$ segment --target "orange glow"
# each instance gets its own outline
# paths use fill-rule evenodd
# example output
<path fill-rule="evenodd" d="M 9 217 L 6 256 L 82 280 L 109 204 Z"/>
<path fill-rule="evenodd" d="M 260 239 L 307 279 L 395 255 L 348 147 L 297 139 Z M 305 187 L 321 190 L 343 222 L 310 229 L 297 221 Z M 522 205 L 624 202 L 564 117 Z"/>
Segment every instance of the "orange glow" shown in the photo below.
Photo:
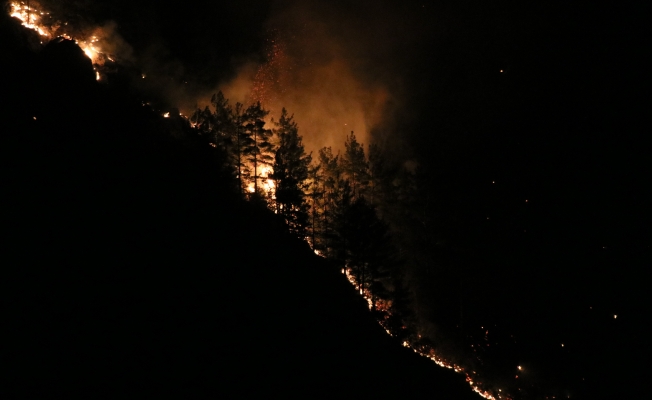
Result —
<path fill-rule="evenodd" d="M 29 7 L 23 3 L 13 2 L 11 6 L 10 16 L 20 19 L 22 21 L 22 25 L 37 32 L 40 36 L 51 37 L 45 27 L 41 26 L 40 23 L 42 15 L 50 15 L 47 13 L 39 12 L 34 6 Z"/>
<path fill-rule="evenodd" d="M 66 33 L 61 31 L 61 26 L 55 25 L 55 22 L 49 19 L 50 13 L 39 10 L 33 1 L 29 8 L 24 2 L 13 1 L 10 5 L 10 16 L 17 18 L 21 21 L 23 26 L 27 28 L 35 31 L 44 38 L 51 39 L 58 37 L 62 37 L 69 40 L 73 40 L 84 52 L 87 57 L 96 65 L 103 65 L 106 60 L 113 61 L 113 57 L 107 53 L 104 52 L 100 46 L 102 32 L 102 28 L 95 28 L 92 36 L 88 37 L 73 37 Z M 101 78 L 97 74 L 97 81 Z M 64 27 L 68 24 L 64 22 Z"/>
<path fill-rule="evenodd" d="M 457 373 L 464 374 L 467 382 L 471 387 L 473 391 L 485 399 L 492 400 L 499 400 L 491 392 L 481 387 L 479 382 L 476 382 L 472 377 L 476 372 L 466 372 L 464 368 L 437 355 L 435 349 L 422 345 L 414 345 L 405 339 L 402 343 L 404 347 L 412 349 L 416 354 L 428 358 L 440 367 L 453 370 Z M 349 267 L 344 267 L 341 272 L 347 277 L 347 279 L 354 287 L 359 288 L 357 280 Z M 371 293 L 365 288 L 359 289 L 364 299 L 368 301 L 367 302 L 370 309 L 373 308 L 372 298 Z M 391 314 L 391 308 L 389 304 L 384 304 L 382 300 L 376 300 L 376 308 L 386 312 Z M 379 323 L 390 336 L 393 336 L 390 330 L 383 325 L 383 321 L 379 319 Z"/>
<path fill-rule="evenodd" d="M 382 87 L 369 88 L 356 80 L 355 75 L 335 50 L 327 63 L 314 65 L 302 65 L 298 72 L 292 68 L 298 60 L 293 60 L 283 44 L 275 42 L 270 47 L 269 62 L 258 69 L 253 79 L 253 89 L 249 90 L 251 99 L 259 100 L 273 111 L 285 106 L 289 109 L 296 110 L 298 120 L 311 121 L 302 125 L 305 129 L 304 138 L 307 149 L 317 149 L 327 145 L 339 146 L 332 137 L 321 132 L 334 132 L 334 136 L 347 133 L 354 128 L 361 142 L 370 142 L 364 139 L 373 125 L 381 119 L 390 94 Z M 19 19 L 24 27 L 33 30 L 48 40 L 58 37 L 74 40 L 94 65 L 97 80 L 101 79 L 100 67 L 106 60 L 113 61 L 105 46 L 107 33 L 103 33 L 101 27 L 91 31 L 93 36 L 72 37 L 47 22 L 49 13 L 35 9 L 33 5 L 28 8 L 23 2 L 15 1 L 11 3 L 10 15 Z M 464 375 L 472 390 L 485 399 L 496 400 L 495 396 L 483 387 L 476 374 L 438 354 L 434 348 L 421 344 L 417 338 L 411 338 L 402 342 L 403 346 L 430 360 L 439 366 Z M 341 271 L 367 303 L 369 308 L 391 315 L 393 310 L 391 301 L 376 298 L 368 288 L 358 282 L 352 270 L 347 266 Z M 249 193 L 255 193 L 254 179 L 273 203 L 276 190 L 272 167 L 258 165 L 259 174 L 244 184 L 244 190 Z M 377 321 L 388 335 L 394 336 L 385 319 Z M 170 112 L 165 112 L 162 116 L 170 119 Z M 306 98 L 305 93 L 320 93 Z M 142 73 L 141 78 L 146 79 L 146 75 Z M 315 248 L 315 254 L 322 256 Z M 296 82 L 301 82 L 301 86 L 297 86 Z M 297 72 L 300 79 L 295 79 Z M 290 46 L 300 46 L 295 43 Z M 253 171 L 253 164 L 249 169 Z"/>

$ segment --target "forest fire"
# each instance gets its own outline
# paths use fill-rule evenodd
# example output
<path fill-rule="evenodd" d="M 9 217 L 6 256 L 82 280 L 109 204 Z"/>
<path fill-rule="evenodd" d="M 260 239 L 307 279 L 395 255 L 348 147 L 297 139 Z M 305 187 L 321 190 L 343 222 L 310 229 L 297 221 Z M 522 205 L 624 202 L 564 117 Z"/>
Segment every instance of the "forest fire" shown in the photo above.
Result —
<path fill-rule="evenodd" d="M 275 183 L 272 178 L 273 170 L 270 166 L 263 166 L 258 178 L 260 179 L 264 191 L 273 199 L 275 198 Z"/>
<path fill-rule="evenodd" d="M 49 13 L 40 11 L 23 3 L 14 2 L 10 5 L 11 7 L 10 16 L 20 19 L 25 27 L 34 30 L 42 36 L 51 37 L 51 34 L 46 31 L 46 28 L 40 24 L 40 21 L 44 15 L 49 15 Z"/>
<path fill-rule="evenodd" d="M 11 2 L 10 16 L 19 19 L 24 27 L 35 31 L 41 36 L 49 40 L 59 37 L 74 41 L 80 47 L 84 53 L 92 62 L 97 81 L 101 79 L 101 75 L 98 67 L 104 64 L 106 60 L 113 61 L 113 58 L 99 47 L 101 39 L 98 35 L 102 30 L 99 28 L 95 29 L 95 34 L 89 38 L 82 38 L 72 34 L 65 29 L 67 23 L 62 24 L 58 21 L 54 20 L 49 12 L 42 11 L 36 3 L 31 1 L 28 5 L 24 2 Z"/>
<path fill-rule="evenodd" d="M 417 343 L 413 344 L 408 340 L 404 340 L 401 344 L 405 347 L 411 349 L 417 354 L 423 357 L 427 357 L 440 367 L 453 370 L 466 376 L 466 382 L 471 386 L 472 390 L 482 397 L 489 400 L 510 399 L 510 397 L 502 397 L 502 395 L 495 396 L 487 390 L 483 389 L 477 381 L 470 375 L 475 373 L 467 373 L 464 368 L 439 356 L 432 347 L 425 345 L 421 345 Z M 372 293 L 367 288 L 362 288 L 351 268 L 345 267 L 342 272 L 353 286 L 359 290 L 360 294 L 367 302 L 370 310 L 376 309 L 391 314 L 391 305 L 379 299 L 374 300 Z M 394 336 L 389 328 L 384 325 L 382 320 L 378 320 L 379 323 L 390 336 Z"/>
<path fill-rule="evenodd" d="M 11 16 L 19 19 L 26 28 L 36 31 L 39 35 L 49 40 L 59 37 L 75 41 L 87 57 L 92 61 L 97 80 L 101 79 L 99 68 L 106 60 L 113 61 L 111 57 L 103 51 L 101 29 L 95 29 L 92 36 L 86 37 L 73 36 L 72 31 L 63 30 L 61 24 L 51 18 L 50 13 L 41 11 L 32 4 L 28 6 L 23 2 L 12 2 L 11 7 Z M 264 138 L 254 136 L 254 146 L 250 152 L 255 155 L 254 162 L 242 156 L 238 163 L 243 167 L 243 172 L 237 176 L 242 179 L 241 187 L 249 195 L 259 192 L 265 196 L 272 210 L 279 212 L 272 206 L 276 200 L 277 183 L 270 160 L 264 162 L 261 157 Z M 473 372 L 468 372 L 461 366 L 445 359 L 436 353 L 435 349 L 416 338 L 410 338 L 402 342 L 403 346 L 413 350 L 416 354 L 430 359 L 439 366 L 465 375 L 467 382 L 475 393 L 486 399 L 496 400 L 509 398 L 502 395 L 495 396 L 483 388 Z M 271 85 L 265 86 L 265 82 L 277 82 L 285 56 L 284 49 L 278 42 L 274 42 L 270 56 L 272 62 L 258 71 L 251 97 L 260 101 L 269 101 Z M 365 283 L 365 278 L 359 279 L 352 268 L 346 266 L 342 272 L 367 303 L 369 310 L 381 312 L 390 317 L 394 311 L 391 300 L 382 299 L 375 295 Z M 265 111 L 252 109 L 251 114 L 258 115 L 261 131 L 256 131 L 258 135 L 265 134 L 263 128 L 267 123 Z M 389 336 L 396 336 L 386 321 L 381 318 L 377 321 Z M 200 129 L 200 121 L 181 116 L 194 128 Z M 170 112 L 164 112 L 161 117 L 168 119 L 172 116 Z M 321 256 L 321 252 L 311 243 L 315 253 Z M 247 175 L 245 169 L 250 175 L 247 181 L 241 178 Z M 217 143 L 210 142 L 211 147 L 220 147 Z M 141 74 L 143 80 L 147 75 Z M 252 123 L 252 127 L 258 126 Z"/>
<path fill-rule="evenodd" d="M 272 201 L 276 198 L 275 195 L 275 183 L 272 177 L 273 173 L 273 169 L 269 166 L 263 166 L 260 171 L 255 179 L 258 185 L 258 189 L 263 191 L 266 197 Z M 246 191 L 251 194 L 256 193 L 256 184 L 252 181 L 247 184 Z M 253 171 L 254 169 L 253 164 L 247 163 L 247 167 Z"/>

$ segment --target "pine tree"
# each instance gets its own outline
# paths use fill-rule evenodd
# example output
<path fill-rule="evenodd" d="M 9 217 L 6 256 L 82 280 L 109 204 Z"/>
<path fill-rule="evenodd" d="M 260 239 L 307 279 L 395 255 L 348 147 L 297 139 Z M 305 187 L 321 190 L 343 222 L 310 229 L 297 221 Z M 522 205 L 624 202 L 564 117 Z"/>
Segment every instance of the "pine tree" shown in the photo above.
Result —
<path fill-rule="evenodd" d="M 232 108 L 229 104 L 228 98 L 227 100 L 220 90 L 218 93 L 213 95 L 211 99 L 211 103 L 214 109 L 212 119 L 214 135 L 214 143 L 223 148 L 226 152 L 230 152 L 233 145 L 235 133 L 235 129 L 234 113 Z"/>
<path fill-rule="evenodd" d="M 213 118 L 213 114 L 207 105 L 203 110 L 198 108 L 193 114 L 190 118 L 190 122 L 193 127 L 197 130 L 199 135 L 206 138 L 210 141 L 213 134 L 214 125 Z"/>
<path fill-rule="evenodd" d="M 241 103 L 236 104 L 235 116 L 236 122 L 236 147 L 238 170 L 243 191 L 246 187 L 251 194 L 250 199 L 256 198 L 264 200 L 268 195 L 262 188 L 260 180 L 266 177 L 271 170 L 274 159 L 273 146 L 271 142 L 272 131 L 265 128 L 265 118 L 270 112 L 262 108 L 259 102 L 242 111 Z"/>
<path fill-rule="evenodd" d="M 341 169 L 339 163 L 339 155 L 334 156 L 331 147 L 325 147 L 319 150 L 318 180 L 322 187 L 318 191 L 321 195 L 316 205 L 319 209 L 318 213 L 321 217 L 318 223 L 319 229 L 316 235 L 326 256 L 332 255 L 333 248 L 332 243 L 336 236 L 335 219 L 335 202 L 340 195 L 342 179 L 341 178 Z"/>
<path fill-rule="evenodd" d="M 364 197 L 357 197 L 346 211 L 347 235 L 346 241 L 347 245 L 347 258 L 348 264 L 355 275 L 361 291 L 368 290 L 372 296 L 373 306 L 377 297 L 387 297 L 387 292 L 384 281 L 389 277 L 388 271 L 391 266 L 392 254 L 391 245 L 388 235 L 388 226 L 378 218 L 375 207 L 368 202 Z"/>
<path fill-rule="evenodd" d="M 320 172 L 321 168 L 321 164 L 313 164 L 309 166 L 308 173 L 308 187 L 306 193 L 307 196 L 310 200 L 310 223 L 311 233 L 310 231 L 311 243 L 313 249 L 319 252 L 323 252 L 323 242 L 321 239 L 323 207 L 323 197 L 324 193 L 322 187 L 322 180 Z"/>
<path fill-rule="evenodd" d="M 191 125 L 196 129 L 200 135 L 206 137 L 209 142 L 224 148 L 227 148 L 225 141 L 230 143 L 232 136 L 233 116 L 233 111 L 229 103 L 228 99 L 226 99 L 221 91 L 212 96 L 211 101 L 214 111 L 212 111 L 207 105 L 203 110 L 198 108 L 190 118 Z"/>
<path fill-rule="evenodd" d="M 238 183 L 240 189 L 240 193 L 244 196 L 245 181 L 244 177 L 249 175 L 249 169 L 246 160 L 244 150 L 251 141 L 250 137 L 245 125 L 246 121 L 246 117 L 243 111 L 243 105 L 238 102 L 235 106 L 233 113 L 234 141 L 233 139 L 232 153 L 233 163 L 237 172 Z"/>
<path fill-rule="evenodd" d="M 369 199 L 371 204 L 378 204 L 382 199 L 386 181 L 385 178 L 386 169 L 385 160 L 378 146 L 372 143 L 369 147 L 369 156 L 368 154 L 369 162 Z"/>
<path fill-rule="evenodd" d="M 369 179 L 369 169 L 367 161 L 365 157 L 363 145 L 357 142 L 357 140 L 353 131 L 351 133 L 347 138 L 345 144 L 345 151 L 342 160 L 342 167 L 345 174 L 350 181 L 354 197 L 359 197 L 365 193 Z"/>
<path fill-rule="evenodd" d="M 253 173 L 252 177 L 254 186 L 254 194 L 259 195 L 258 184 L 264 167 L 271 167 L 274 160 L 273 151 L 273 146 L 270 140 L 272 136 L 272 129 L 265 129 L 265 118 L 270 111 L 263 109 L 259 101 L 255 104 L 249 106 L 245 112 L 247 123 L 245 126 L 249 139 L 244 149 L 244 153 L 249 161 L 253 166 Z"/>
<path fill-rule="evenodd" d="M 305 153 L 301 137 L 298 133 L 298 127 L 292 116 L 288 116 L 287 111 L 283 107 L 280 119 L 276 124 L 275 132 L 277 136 L 279 145 L 275 155 L 274 172 L 274 177 L 276 184 L 276 212 L 283 217 L 291 231 L 301 237 L 305 236 L 308 220 L 308 205 L 305 198 L 306 194 L 309 165 L 313 158 Z"/>
<path fill-rule="evenodd" d="M 354 198 L 349 181 L 340 179 L 337 185 L 337 190 L 332 193 L 330 207 L 327 212 L 329 221 L 326 227 L 325 236 L 326 247 L 328 256 L 336 261 L 341 267 L 346 267 L 349 259 L 348 254 L 348 248 L 352 233 L 351 226 L 349 222 L 351 205 Z"/>
<path fill-rule="evenodd" d="M 223 167 L 234 171 L 238 169 L 239 163 L 239 151 L 236 146 L 237 136 L 237 121 L 236 114 L 221 91 L 212 96 L 211 103 L 213 107 L 213 111 L 207 106 L 203 109 L 197 109 L 190 118 L 190 124 L 194 127 L 198 134 L 214 147 L 220 148 L 225 155 Z M 236 105 L 239 113 L 242 105 Z"/>

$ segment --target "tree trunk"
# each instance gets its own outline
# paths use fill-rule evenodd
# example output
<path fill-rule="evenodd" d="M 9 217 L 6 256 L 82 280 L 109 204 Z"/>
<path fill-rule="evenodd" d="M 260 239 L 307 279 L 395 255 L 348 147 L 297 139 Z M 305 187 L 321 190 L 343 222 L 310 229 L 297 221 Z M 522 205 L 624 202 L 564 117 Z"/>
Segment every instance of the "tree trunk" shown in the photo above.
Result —
<path fill-rule="evenodd" d="M 313 194 L 312 198 L 313 202 L 312 207 L 312 242 L 313 250 L 316 249 L 315 236 L 315 220 L 316 210 L 315 195 L 313 190 Z"/>
<path fill-rule="evenodd" d="M 258 149 L 257 136 L 257 129 L 254 128 L 254 194 L 258 194 L 257 185 L 258 176 L 257 173 L 257 153 Z"/>
<path fill-rule="evenodd" d="M 240 125 L 239 127 L 240 122 L 238 120 L 238 126 L 236 130 L 237 145 L 237 149 L 238 171 L 238 179 L 240 188 L 241 196 L 244 196 L 244 189 L 242 183 L 241 161 L 240 135 Z"/>

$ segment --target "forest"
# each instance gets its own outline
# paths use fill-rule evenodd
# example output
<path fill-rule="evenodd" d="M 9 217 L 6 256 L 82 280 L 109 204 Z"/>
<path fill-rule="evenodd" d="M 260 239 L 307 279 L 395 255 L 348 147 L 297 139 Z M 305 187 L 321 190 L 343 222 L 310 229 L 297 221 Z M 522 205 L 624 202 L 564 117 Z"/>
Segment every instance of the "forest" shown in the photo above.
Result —
<path fill-rule="evenodd" d="M 239 102 L 232 106 L 220 91 L 212 97 L 212 108 L 198 109 L 188 120 L 196 134 L 217 150 L 224 161 L 222 167 L 234 178 L 234 190 L 250 202 L 266 206 L 283 220 L 289 232 L 310 244 L 314 251 L 347 270 L 354 276 L 358 290 L 371 298 L 370 303 L 373 310 L 385 309 L 390 302 L 390 292 L 401 286 L 396 250 L 392 250 L 393 245 L 388 224 L 378 214 L 391 212 L 392 202 L 406 201 L 405 178 L 411 175 L 406 171 L 401 178 L 396 171 L 387 171 L 378 147 L 370 146 L 366 156 L 364 145 L 358 142 L 353 131 L 346 137 L 343 154 L 336 153 L 329 147 L 322 148 L 315 157 L 305 152 L 299 128 L 285 108 L 276 122 L 272 117 L 273 128 L 268 128 L 265 119 L 269 113 L 259 102 L 246 108 Z"/>
<path fill-rule="evenodd" d="M 2 182 L 6 200 L 3 213 L 3 252 L 9 263 L 2 273 L 9 286 L 2 293 L 9 330 L 3 351 L 12 370 L 7 379 L 6 393 L 28 396 L 139 392 L 144 395 L 177 393 L 202 398 L 239 391 L 243 396 L 290 392 L 334 397 L 346 392 L 360 395 L 397 396 L 406 390 L 426 396 L 434 378 L 440 392 L 471 399 L 476 396 L 462 379 L 405 349 L 378 326 L 378 318 L 388 330 L 403 338 L 409 330 L 402 315 L 388 312 L 405 301 L 388 229 L 376 210 L 382 188 L 378 176 L 373 176 L 362 146 L 353 133 L 345 140 L 352 159 L 324 150 L 320 155 L 328 164 L 322 172 L 305 152 L 293 117 L 285 111 L 270 129 L 265 122 L 268 113 L 258 104 L 232 107 L 217 93 L 214 108 L 185 119 L 176 110 L 157 110 L 128 84 L 134 71 L 118 68 L 106 75 L 107 82 L 97 82 L 92 63 L 74 41 L 59 38 L 41 46 L 38 38 L 3 13 L 0 28 L 3 57 L 2 136 Z M 347 267 L 362 291 L 373 295 L 371 302 L 361 299 L 340 272 Z"/>

